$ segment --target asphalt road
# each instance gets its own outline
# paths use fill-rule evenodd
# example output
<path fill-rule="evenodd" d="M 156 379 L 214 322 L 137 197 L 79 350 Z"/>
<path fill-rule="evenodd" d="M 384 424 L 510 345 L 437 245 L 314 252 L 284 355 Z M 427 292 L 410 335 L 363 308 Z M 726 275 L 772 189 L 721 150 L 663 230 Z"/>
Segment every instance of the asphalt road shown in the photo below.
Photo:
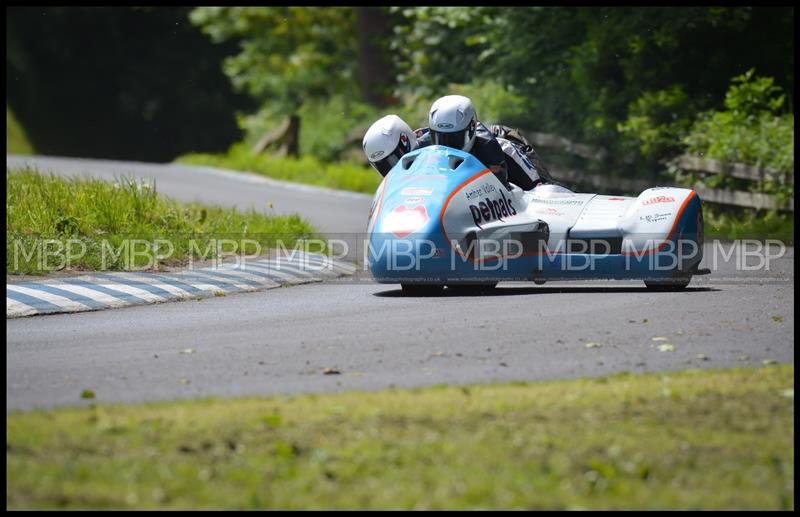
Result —
<path fill-rule="evenodd" d="M 794 362 L 794 249 L 788 247 L 782 258 L 772 259 L 769 270 L 744 271 L 736 266 L 737 255 L 726 245 L 717 250 L 707 247 L 703 265 L 714 269 L 711 276 L 696 277 L 684 292 L 651 292 L 639 282 L 560 282 L 543 285 L 504 282 L 491 296 L 402 297 L 398 286 L 374 284 L 366 272 L 345 280 L 202 300 L 74 314 L 44 316 L 7 320 L 7 407 L 12 409 L 192 398 L 419 386 L 446 383 L 476 383 L 516 380 L 530 381 L 605 375 L 623 371 L 640 372 L 753 365 Z M 353 202 L 341 211 L 359 212 L 353 223 L 366 212 Z M 198 175 L 187 185 L 222 181 Z M 88 388 L 97 395 L 93 401 L 81 400 L 80 393 Z M 161 171 L 160 166 L 142 166 L 142 171 Z M 658 345 L 673 344 L 673 351 L 661 351 Z M 218 189 L 227 191 L 239 188 L 222 183 Z"/>

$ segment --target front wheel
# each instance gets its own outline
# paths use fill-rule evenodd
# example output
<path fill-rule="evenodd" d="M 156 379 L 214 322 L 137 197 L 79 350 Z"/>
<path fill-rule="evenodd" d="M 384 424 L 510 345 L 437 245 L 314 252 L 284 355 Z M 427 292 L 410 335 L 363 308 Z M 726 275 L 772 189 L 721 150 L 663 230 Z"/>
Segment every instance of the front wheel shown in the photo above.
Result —
<path fill-rule="evenodd" d="M 644 282 L 647 288 L 652 290 L 669 291 L 677 291 L 685 289 L 690 283 L 692 275 L 686 275 L 664 280 L 645 280 Z"/>
<path fill-rule="evenodd" d="M 441 293 L 444 288 L 444 284 L 401 284 L 403 294 L 409 296 L 433 296 Z"/>
<path fill-rule="evenodd" d="M 448 284 L 447 289 L 455 294 L 463 295 L 482 294 L 489 293 L 497 286 L 497 282 L 491 282 L 487 283 L 464 283 Z"/>

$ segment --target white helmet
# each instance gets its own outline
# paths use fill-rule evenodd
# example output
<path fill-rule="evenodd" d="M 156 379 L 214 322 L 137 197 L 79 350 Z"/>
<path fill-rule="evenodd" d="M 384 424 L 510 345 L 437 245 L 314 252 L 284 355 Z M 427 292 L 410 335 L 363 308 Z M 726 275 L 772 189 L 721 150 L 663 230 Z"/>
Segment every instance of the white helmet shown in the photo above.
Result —
<path fill-rule="evenodd" d="M 410 126 L 397 115 L 392 114 L 383 117 L 374 123 L 367 131 L 363 139 L 363 149 L 370 163 L 382 176 L 386 175 L 402 156 L 418 147 L 418 141 Z"/>
<path fill-rule="evenodd" d="M 469 152 L 474 144 L 476 135 L 477 119 L 473 105 L 469 98 L 459 95 L 448 95 L 440 98 L 433 103 L 429 116 L 429 125 L 432 137 L 432 143 L 436 145 L 443 145 Z"/>

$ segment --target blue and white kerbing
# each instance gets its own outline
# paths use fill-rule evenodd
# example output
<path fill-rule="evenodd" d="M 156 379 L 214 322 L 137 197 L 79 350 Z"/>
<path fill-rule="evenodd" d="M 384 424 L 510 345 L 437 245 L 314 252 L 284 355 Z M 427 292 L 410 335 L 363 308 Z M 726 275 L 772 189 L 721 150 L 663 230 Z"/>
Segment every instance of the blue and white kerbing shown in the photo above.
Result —
<path fill-rule="evenodd" d="M 97 273 L 84 276 L 21 282 L 7 285 L 7 318 L 56 313 L 79 312 L 208 297 L 225 294 L 263 290 L 290 284 L 298 284 L 319 281 L 355 273 L 354 265 L 317 254 L 296 252 L 288 257 L 245 261 L 244 265 L 224 264 L 217 267 L 206 267 L 174 273 L 122 272 Z"/>

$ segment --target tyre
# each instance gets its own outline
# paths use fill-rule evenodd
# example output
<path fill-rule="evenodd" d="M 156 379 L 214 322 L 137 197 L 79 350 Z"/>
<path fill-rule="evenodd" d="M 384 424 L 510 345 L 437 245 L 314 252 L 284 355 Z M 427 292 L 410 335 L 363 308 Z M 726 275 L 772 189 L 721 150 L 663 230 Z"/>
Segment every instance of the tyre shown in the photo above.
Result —
<path fill-rule="evenodd" d="M 646 287 L 652 290 L 669 291 L 677 291 L 685 289 L 690 283 L 692 276 L 691 272 L 692 268 L 696 268 L 699 261 L 691 263 L 685 263 L 680 265 L 674 273 L 672 278 L 653 280 L 644 280 Z M 698 232 L 695 243 L 702 249 L 703 241 L 703 222 L 702 209 L 698 214 Z M 684 239 L 684 232 L 680 231 L 677 242 L 682 243 Z"/>
<path fill-rule="evenodd" d="M 492 291 L 497 286 L 497 282 L 490 282 L 488 283 L 470 283 L 448 284 L 447 289 L 455 294 L 463 295 L 484 294 Z"/>
<path fill-rule="evenodd" d="M 660 280 L 645 280 L 644 282 L 647 288 L 652 290 L 671 291 L 677 291 L 685 289 L 687 287 L 691 280 L 692 275 L 684 275 L 670 279 Z"/>
<path fill-rule="evenodd" d="M 439 294 L 443 291 L 444 285 L 442 284 L 401 284 L 403 294 L 409 296 L 431 296 Z"/>

